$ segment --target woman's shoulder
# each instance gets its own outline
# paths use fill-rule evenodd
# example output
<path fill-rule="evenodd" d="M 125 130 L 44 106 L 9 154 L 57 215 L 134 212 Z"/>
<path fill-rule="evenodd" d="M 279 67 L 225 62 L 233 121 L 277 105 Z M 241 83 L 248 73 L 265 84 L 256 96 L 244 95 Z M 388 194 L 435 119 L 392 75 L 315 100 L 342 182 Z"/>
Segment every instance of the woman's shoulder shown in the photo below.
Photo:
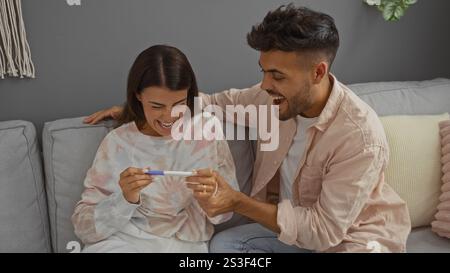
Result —
<path fill-rule="evenodd" d="M 201 135 L 207 140 L 223 140 L 224 138 L 223 127 L 223 123 L 221 119 L 214 114 L 206 111 L 200 114 L 196 114 L 193 118 L 193 122 L 192 126 L 194 130 L 202 130 Z"/>
<path fill-rule="evenodd" d="M 134 133 L 138 131 L 138 129 L 134 121 L 130 121 L 132 122 L 125 123 L 116 128 L 111 131 L 111 133 L 113 132 L 118 135 L 122 135 L 128 133 Z"/>
<path fill-rule="evenodd" d="M 126 141 L 132 138 L 132 136 L 139 132 L 134 122 L 131 122 L 123 124 L 122 125 L 112 130 L 105 136 L 104 140 L 113 141 L 113 142 L 122 141 Z"/>
<path fill-rule="evenodd" d="M 205 124 L 210 123 L 216 123 L 221 126 L 223 125 L 221 120 L 220 117 L 218 117 L 216 113 L 212 113 L 207 111 L 204 111 L 204 112 L 196 114 L 192 117 L 192 127 L 199 126 L 203 127 Z"/>

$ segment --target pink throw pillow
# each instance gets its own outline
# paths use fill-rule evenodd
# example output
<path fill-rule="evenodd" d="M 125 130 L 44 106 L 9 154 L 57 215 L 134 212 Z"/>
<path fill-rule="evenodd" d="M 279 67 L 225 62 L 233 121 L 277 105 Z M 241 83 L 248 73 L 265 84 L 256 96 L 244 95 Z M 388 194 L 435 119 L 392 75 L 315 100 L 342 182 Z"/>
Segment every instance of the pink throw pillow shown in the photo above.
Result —
<path fill-rule="evenodd" d="M 443 172 L 442 180 L 443 184 L 441 188 L 442 192 L 439 199 L 440 203 L 437 208 L 438 211 L 435 216 L 436 220 L 431 223 L 432 227 L 432 230 L 442 237 L 450 238 L 450 120 L 439 122 L 441 139 L 442 155 L 441 161 L 442 163 L 442 174 Z"/>

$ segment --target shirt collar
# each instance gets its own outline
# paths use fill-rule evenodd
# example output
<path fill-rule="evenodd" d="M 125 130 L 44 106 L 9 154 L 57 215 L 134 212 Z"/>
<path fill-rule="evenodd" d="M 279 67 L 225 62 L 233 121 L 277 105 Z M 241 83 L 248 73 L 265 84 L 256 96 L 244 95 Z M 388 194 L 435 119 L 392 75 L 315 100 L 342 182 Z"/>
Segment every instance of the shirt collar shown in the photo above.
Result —
<path fill-rule="evenodd" d="M 318 130 L 323 131 L 328 127 L 329 123 L 336 115 L 340 105 L 344 96 L 344 92 L 341 85 L 338 81 L 335 76 L 330 73 L 330 80 L 333 82 L 331 83 L 333 86 L 330 95 L 324 108 L 319 116 L 317 121 L 315 125 L 314 125 Z"/>

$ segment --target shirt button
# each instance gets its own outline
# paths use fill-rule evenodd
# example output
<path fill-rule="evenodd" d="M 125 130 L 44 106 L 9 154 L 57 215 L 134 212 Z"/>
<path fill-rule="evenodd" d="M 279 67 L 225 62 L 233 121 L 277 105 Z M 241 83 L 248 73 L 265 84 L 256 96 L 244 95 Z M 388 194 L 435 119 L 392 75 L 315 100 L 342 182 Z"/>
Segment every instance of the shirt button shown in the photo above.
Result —
<path fill-rule="evenodd" d="M 273 164 L 276 165 L 277 165 L 278 161 L 274 161 Z"/>

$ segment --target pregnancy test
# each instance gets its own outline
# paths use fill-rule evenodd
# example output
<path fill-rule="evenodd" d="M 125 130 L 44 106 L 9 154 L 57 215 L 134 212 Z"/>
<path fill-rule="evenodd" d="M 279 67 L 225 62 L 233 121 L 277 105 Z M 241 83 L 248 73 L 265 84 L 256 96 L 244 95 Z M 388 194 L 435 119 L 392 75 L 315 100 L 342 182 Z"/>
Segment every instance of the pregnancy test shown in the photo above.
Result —
<path fill-rule="evenodd" d="M 189 171 L 191 172 L 181 171 L 173 171 L 155 170 L 149 170 L 144 173 L 151 175 L 170 176 L 180 176 L 184 177 L 193 176 L 195 175 L 195 172 Z"/>
<path fill-rule="evenodd" d="M 186 177 L 195 175 L 196 173 L 192 171 L 191 172 L 181 171 L 172 171 L 154 170 L 149 170 L 145 172 L 146 174 L 158 176 L 175 176 Z M 195 182 L 187 182 L 185 183 L 196 185 L 200 184 L 201 183 Z"/>

